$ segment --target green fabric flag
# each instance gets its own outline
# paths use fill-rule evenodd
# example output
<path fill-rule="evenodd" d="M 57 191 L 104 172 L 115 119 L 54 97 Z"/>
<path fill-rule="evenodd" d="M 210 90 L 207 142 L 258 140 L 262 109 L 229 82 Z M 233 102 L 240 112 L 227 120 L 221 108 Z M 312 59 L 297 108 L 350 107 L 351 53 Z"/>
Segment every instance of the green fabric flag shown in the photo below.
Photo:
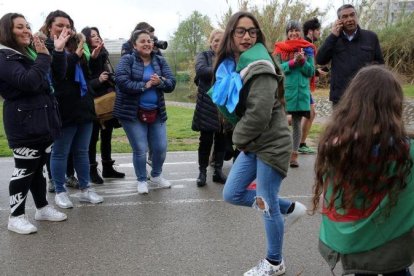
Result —
<path fill-rule="evenodd" d="M 37 57 L 37 52 L 30 47 L 26 47 L 26 50 L 29 57 L 30 58 L 34 61 Z"/>
<path fill-rule="evenodd" d="M 90 49 L 89 48 L 86 42 L 83 43 L 84 54 L 87 61 L 89 63 L 91 55 Z"/>

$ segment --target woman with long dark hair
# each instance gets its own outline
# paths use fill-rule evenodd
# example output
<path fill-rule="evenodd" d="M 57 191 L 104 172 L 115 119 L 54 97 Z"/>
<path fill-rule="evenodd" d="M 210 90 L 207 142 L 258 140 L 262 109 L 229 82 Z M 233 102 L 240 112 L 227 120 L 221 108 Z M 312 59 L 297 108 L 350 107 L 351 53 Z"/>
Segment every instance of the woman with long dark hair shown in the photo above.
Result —
<path fill-rule="evenodd" d="M 285 268 L 282 252 L 284 229 L 284 220 L 282 214 L 286 215 L 286 225 L 290 225 L 304 215 L 306 207 L 300 203 L 279 198 L 279 192 L 282 180 L 286 177 L 292 145 L 283 103 L 282 71 L 272 58 L 265 46 L 265 38 L 255 17 L 250 12 L 238 12 L 230 18 L 225 30 L 222 42 L 217 52 L 215 68 L 215 82 L 209 93 L 212 98 L 228 121 L 234 124 L 234 129 L 232 138 L 235 145 L 241 152 L 232 167 L 223 190 L 223 196 L 225 201 L 235 205 L 252 207 L 260 211 L 263 217 L 267 243 L 267 255 L 257 265 L 243 275 L 281 275 L 285 273 Z M 256 190 L 247 188 L 256 178 Z"/>
<path fill-rule="evenodd" d="M 84 36 L 76 33 L 74 26 L 74 22 L 68 14 L 59 10 L 50 13 L 46 18 L 44 25 L 41 30 L 47 35 L 49 41 L 53 41 L 54 37 L 61 32 L 64 27 L 72 29 L 72 36 L 68 41 L 65 48 L 68 63 L 65 78 L 56 84 L 55 91 L 56 97 L 59 103 L 59 109 L 62 120 L 62 134 L 56 139 L 52 149 L 50 164 L 52 176 L 55 186 L 55 203 L 61 208 L 72 208 L 73 204 L 69 197 L 65 187 L 65 176 L 69 152 L 72 151 L 74 166 L 79 182 L 79 188 L 81 192 L 78 200 L 95 204 L 103 202 L 103 198 L 92 189 L 89 184 L 89 160 L 88 156 L 90 139 L 95 115 L 93 97 L 87 83 L 89 79 L 89 71 L 87 60 L 84 54 Z"/>
<path fill-rule="evenodd" d="M 94 96 L 97 97 L 102 96 L 110 92 L 115 91 L 114 75 L 114 71 L 109 60 L 109 53 L 105 48 L 101 37 L 98 28 L 94 27 L 86 27 L 81 32 L 85 35 L 87 48 L 85 54 L 89 62 L 89 69 L 91 74 L 89 83 L 94 92 Z M 114 127 L 121 127 L 117 119 L 114 118 L 104 122 L 102 126 L 99 121 L 94 121 L 91 139 L 89 147 L 90 177 L 91 182 L 97 184 L 103 184 L 104 182 L 97 169 L 98 164 L 96 160 L 96 146 L 99 139 L 99 133 L 101 138 L 101 144 L 102 174 L 103 178 L 121 178 L 125 177 L 125 174 L 117 171 L 113 168 L 115 162 L 111 156 L 111 146 L 112 134 Z"/>
<path fill-rule="evenodd" d="M 53 141 L 60 132 L 60 121 L 57 104 L 54 93 L 55 80 L 60 80 L 64 78 L 66 67 L 66 59 L 64 48 L 70 34 L 69 30 L 63 28 L 59 36 L 55 37 L 50 52 L 46 47 L 44 42 L 38 35 L 32 36 L 31 30 L 24 16 L 17 13 L 7 13 L 0 20 L 0 94 L 4 98 L 3 107 L 3 121 L 8 143 L 13 152 L 15 167 L 9 186 L 11 212 L 8 224 L 8 230 L 21 234 L 28 234 L 36 232 L 38 228 L 31 224 L 25 215 L 25 202 L 30 189 L 36 207 L 35 220 L 62 221 L 67 219 L 66 214 L 59 212 L 49 205 L 46 196 L 46 181 L 43 175 L 43 169 Z"/>
<path fill-rule="evenodd" d="M 362 68 L 351 82 L 336 108 L 320 140 L 317 158 L 315 166 L 316 178 L 313 200 L 313 214 L 322 204 L 322 218 L 319 247 L 322 255 L 333 270 L 340 259 L 345 274 L 368 275 L 407 276 L 411 275 L 408 268 L 414 261 L 414 177 L 413 172 L 414 142 L 407 137 L 402 117 L 403 107 L 403 93 L 402 88 L 395 76 L 384 67 L 376 65 Z"/>

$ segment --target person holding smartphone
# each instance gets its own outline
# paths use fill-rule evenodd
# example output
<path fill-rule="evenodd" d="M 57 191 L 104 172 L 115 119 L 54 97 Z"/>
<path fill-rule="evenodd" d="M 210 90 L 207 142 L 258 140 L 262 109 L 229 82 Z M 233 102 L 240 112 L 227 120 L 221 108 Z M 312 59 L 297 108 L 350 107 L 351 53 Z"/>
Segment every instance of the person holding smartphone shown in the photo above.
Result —
<path fill-rule="evenodd" d="M 349 4 L 344 4 L 337 11 L 338 18 L 335 22 L 332 27 L 331 33 L 319 49 L 316 58 L 317 64 L 324 65 L 331 62 L 330 100 L 334 106 L 339 102 L 351 78 L 363 67 L 372 64 L 384 64 L 383 56 L 380 47 L 379 41 L 377 36 L 374 32 L 362 29 L 358 24 L 358 16 L 354 6 Z"/>

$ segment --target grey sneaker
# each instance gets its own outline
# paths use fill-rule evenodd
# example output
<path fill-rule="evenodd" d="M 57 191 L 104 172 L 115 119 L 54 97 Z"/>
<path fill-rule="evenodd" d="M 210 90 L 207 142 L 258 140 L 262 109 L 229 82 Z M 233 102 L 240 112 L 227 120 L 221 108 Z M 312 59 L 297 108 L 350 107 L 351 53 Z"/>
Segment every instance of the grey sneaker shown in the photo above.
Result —
<path fill-rule="evenodd" d="M 49 205 L 47 205 L 40 209 L 36 209 L 35 218 L 35 220 L 40 220 L 53 221 L 57 222 L 58 221 L 63 221 L 67 219 L 67 215 L 63 213 L 58 211 L 51 206 Z"/>
<path fill-rule="evenodd" d="M 266 259 L 264 259 L 259 262 L 259 264 L 248 271 L 244 273 L 244 276 L 262 276 L 273 275 L 271 276 L 279 275 L 283 275 L 285 272 L 285 267 L 283 259 L 282 262 L 278 265 L 273 265 L 269 263 Z"/>
<path fill-rule="evenodd" d="M 57 206 L 64 209 L 73 208 L 73 204 L 69 198 L 66 192 L 62 192 L 55 195 L 55 202 Z"/>
<path fill-rule="evenodd" d="M 28 221 L 26 216 L 23 214 L 21 215 L 16 217 L 12 216 L 9 217 L 8 226 L 8 230 L 15 232 L 19 234 L 29 234 L 37 232 L 37 228 Z"/>
<path fill-rule="evenodd" d="M 79 189 L 79 182 L 77 178 L 73 175 L 67 178 L 65 183 L 66 187 L 70 187 L 72 188 Z"/>
<path fill-rule="evenodd" d="M 48 182 L 48 192 L 53 193 L 55 193 L 55 188 L 54 181 L 51 179 L 49 179 Z"/>
<path fill-rule="evenodd" d="M 138 194 L 148 194 L 149 190 L 148 189 L 148 185 L 146 181 L 138 181 L 137 188 Z"/>
<path fill-rule="evenodd" d="M 80 193 L 79 200 L 84 202 L 88 202 L 93 204 L 97 204 L 103 202 L 103 197 L 97 194 L 94 189 L 90 188 L 88 188 L 86 189 Z"/>
<path fill-rule="evenodd" d="M 154 177 L 150 176 L 150 180 L 149 181 L 154 184 L 160 188 L 169 188 L 171 187 L 171 183 L 167 180 L 160 176 L 156 177 Z"/>

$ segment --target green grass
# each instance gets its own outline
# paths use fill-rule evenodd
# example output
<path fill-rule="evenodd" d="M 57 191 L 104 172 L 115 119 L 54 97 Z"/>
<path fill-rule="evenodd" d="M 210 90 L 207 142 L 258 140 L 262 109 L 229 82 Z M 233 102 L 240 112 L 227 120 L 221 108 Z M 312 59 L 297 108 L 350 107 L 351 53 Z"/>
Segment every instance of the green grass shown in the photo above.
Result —
<path fill-rule="evenodd" d="M 406 84 L 408 85 L 404 85 L 403 88 L 405 97 L 412 98 L 414 98 L 414 85 L 410 84 Z"/>
<path fill-rule="evenodd" d="M 194 110 L 189 108 L 178 107 L 172 106 L 167 106 L 167 112 L 168 116 L 167 125 L 168 151 L 189 151 L 196 150 L 198 145 L 198 138 L 199 134 L 191 130 L 191 124 Z M 132 151 L 125 133 L 123 128 L 117 128 L 113 133 L 112 152 L 119 153 L 131 152 Z"/>
<path fill-rule="evenodd" d="M 1 104 L 0 107 L 0 115 L 1 119 L 0 124 L 0 157 L 12 156 L 12 152 L 8 145 L 4 129 L 3 124 L 3 104 Z"/>
<path fill-rule="evenodd" d="M 168 118 L 167 123 L 168 149 L 170 151 L 189 151 L 196 150 L 198 146 L 198 141 L 199 133 L 191 130 L 191 125 L 194 109 L 172 106 L 168 106 L 167 109 Z M 113 135 L 112 148 L 112 152 L 117 153 L 127 153 L 132 151 L 123 128 L 114 129 Z M 0 108 L 0 157 L 8 157 L 12 156 L 12 151 L 9 149 L 3 127 L 2 112 L 3 106 L 1 103 Z M 99 141 L 98 143 L 98 152 L 99 150 Z"/>
<path fill-rule="evenodd" d="M 196 91 L 197 87 L 193 85 L 191 87 L 189 82 L 177 82 L 176 86 L 173 92 L 171 93 L 165 93 L 164 96 L 167 101 L 187 102 L 191 102 L 194 103 L 196 98 Z"/>

